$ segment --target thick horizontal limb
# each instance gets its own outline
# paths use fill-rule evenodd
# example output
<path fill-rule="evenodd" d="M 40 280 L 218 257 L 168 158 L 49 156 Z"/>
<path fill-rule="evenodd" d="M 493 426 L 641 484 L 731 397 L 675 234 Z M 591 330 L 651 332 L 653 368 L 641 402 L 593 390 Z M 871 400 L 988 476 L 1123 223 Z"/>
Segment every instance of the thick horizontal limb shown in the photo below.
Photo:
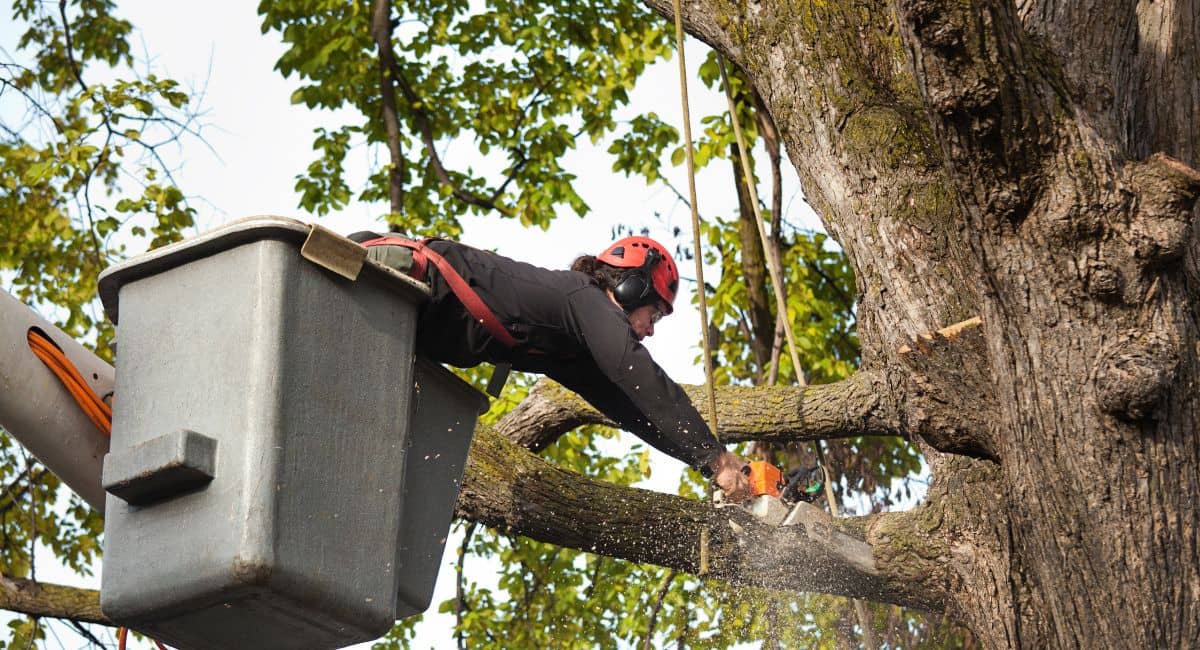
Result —
<path fill-rule="evenodd" d="M 726 443 L 753 440 L 782 442 L 878 435 L 903 435 L 895 411 L 883 397 L 889 393 L 882 374 L 861 372 L 844 381 L 801 388 L 789 386 L 760 387 L 724 386 L 717 388 L 719 439 Z M 497 424 L 498 431 L 517 444 L 534 451 L 539 451 L 573 428 L 588 424 L 614 424 L 579 397 L 551 380 L 543 379 L 536 384 L 527 398 Z M 683 386 L 695 404 L 699 404 L 706 399 L 702 386 Z"/>
<path fill-rule="evenodd" d="M 698 570 L 700 531 L 708 530 L 710 577 L 740 584 L 797 591 L 812 591 L 856 597 L 931 610 L 941 610 L 945 601 L 945 567 L 934 539 L 924 553 L 875 553 L 864 537 L 902 540 L 906 549 L 924 542 L 910 514 L 885 514 L 843 521 L 835 525 L 772 527 L 763 524 L 738 507 L 714 508 L 711 504 L 664 494 L 598 482 L 554 466 L 512 444 L 492 428 L 480 427 L 473 446 L 457 508 L 457 516 L 540 541 L 637 562 L 645 562 L 693 573 Z M 898 558 L 895 563 L 880 558 Z"/>
<path fill-rule="evenodd" d="M 99 592 L 95 590 L 29 581 L 24 579 L 1 577 L 0 582 L 0 609 L 16 612 L 30 616 L 56 618 L 107 625 L 116 625 L 100 611 L 99 600 Z"/>

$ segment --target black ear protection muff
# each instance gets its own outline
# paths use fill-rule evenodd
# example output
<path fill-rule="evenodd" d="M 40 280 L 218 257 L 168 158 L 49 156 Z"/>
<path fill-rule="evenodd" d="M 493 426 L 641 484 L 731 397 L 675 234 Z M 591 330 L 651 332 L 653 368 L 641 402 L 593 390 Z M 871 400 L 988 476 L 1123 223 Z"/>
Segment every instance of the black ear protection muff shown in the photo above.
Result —
<path fill-rule="evenodd" d="M 642 265 L 623 274 L 619 282 L 613 289 L 613 296 L 617 302 L 626 312 L 630 312 L 646 303 L 646 298 L 654 291 L 651 276 L 652 269 L 663 258 L 657 249 L 650 248 L 647 252 Z"/>

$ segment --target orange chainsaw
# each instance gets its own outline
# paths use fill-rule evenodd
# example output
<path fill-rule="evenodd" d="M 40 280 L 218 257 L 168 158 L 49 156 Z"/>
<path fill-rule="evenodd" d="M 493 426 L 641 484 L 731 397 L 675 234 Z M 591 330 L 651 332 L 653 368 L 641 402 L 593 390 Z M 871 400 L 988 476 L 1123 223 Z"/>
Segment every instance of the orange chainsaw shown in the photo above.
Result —
<path fill-rule="evenodd" d="M 804 501 L 811 502 L 819 496 L 824 486 L 824 471 L 819 465 L 808 468 L 800 467 L 794 468 L 785 474 L 780 468 L 766 461 L 752 461 L 742 471 L 748 476 L 752 497 L 768 496 L 779 499 L 788 504 Z"/>
<path fill-rule="evenodd" d="M 764 461 L 753 461 L 742 469 L 750 481 L 751 497 L 738 505 L 760 520 L 771 525 L 789 525 L 807 509 L 813 509 L 811 502 L 819 496 L 824 486 L 824 471 L 820 466 L 795 468 L 785 473 L 775 465 Z"/>

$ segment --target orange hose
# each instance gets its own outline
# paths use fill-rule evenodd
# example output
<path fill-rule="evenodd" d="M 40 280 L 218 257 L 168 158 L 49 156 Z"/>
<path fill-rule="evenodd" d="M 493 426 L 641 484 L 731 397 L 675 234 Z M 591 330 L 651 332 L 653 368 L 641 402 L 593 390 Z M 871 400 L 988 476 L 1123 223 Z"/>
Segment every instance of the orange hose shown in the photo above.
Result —
<path fill-rule="evenodd" d="M 111 436 L 112 411 L 87 383 L 74 365 L 67 357 L 64 352 L 40 331 L 36 329 L 29 329 L 27 336 L 28 344 L 33 352 L 58 378 L 93 424 L 107 436 Z"/>
<path fill-rule="evenodd" d="M 33 352 L 63 384 L 81 409 L 98 429 L 107 436 L 111 436 L 112 410 L 86 381 L 75 366 L 61 349 L 41 331 L 31 328 L 27 335 L 28 344 Z M 128 627 L 119 627 L 118 632 L 118 650 L 125 650 L 129 631 Z M 156 640 L 151 639 L 159 650 L 168 650 L 166 646 Z"/>

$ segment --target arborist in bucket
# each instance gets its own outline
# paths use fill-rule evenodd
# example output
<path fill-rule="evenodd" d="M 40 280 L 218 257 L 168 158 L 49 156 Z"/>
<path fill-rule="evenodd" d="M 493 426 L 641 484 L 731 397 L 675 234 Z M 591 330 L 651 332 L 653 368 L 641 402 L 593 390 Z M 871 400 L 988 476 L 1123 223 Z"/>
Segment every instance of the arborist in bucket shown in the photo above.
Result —
<path fill-rule="evenodd" d="M 424 242 L 360 232 L 350 237 L 367 247 L 370 257 L 429 283 L 432 296 L 419 315 L 417 349 L 432 360 L 465 368 L 489 361 L 548 376 L 583 397 L 591 405 L 646 442 L 710 477 L 729 500 L 739 501 L 751 495 L 744 462 L 721 445 L 682 389 L 663 372 L 640 341 L 653 334 L 656 321 L 672 312 L 680 275 L 664 246 L 647 237 L 627 237 L 612 244 L 599 255 L 577 257 L 570 271 L 548 270 L 439 238 Z"/>

